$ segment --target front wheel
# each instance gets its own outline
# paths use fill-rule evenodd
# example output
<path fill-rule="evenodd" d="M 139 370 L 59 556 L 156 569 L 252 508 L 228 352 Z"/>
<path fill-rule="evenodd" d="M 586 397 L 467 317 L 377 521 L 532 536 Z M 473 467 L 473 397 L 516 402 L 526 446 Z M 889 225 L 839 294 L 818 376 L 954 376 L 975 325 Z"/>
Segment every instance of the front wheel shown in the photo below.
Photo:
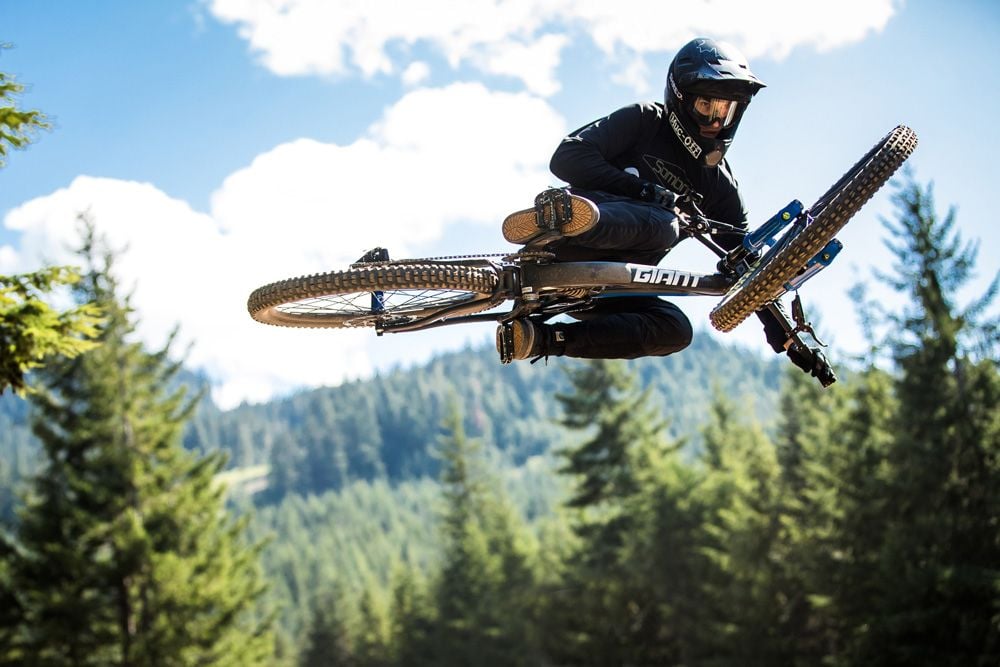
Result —
<path fill-rule="evenodd" d="M 498 273 L 491 265 L 469 265 L 418 261 L 411 263 L 386 263 L 289 279 L 263 286 L 253 291 L 248 300 L 248 310 L 253 319 L 266 324 L 291 327 L 330 328 L 380 327 L 389 324 L 404 324 L 450 312 L 470 313 L 487 309 L 493 305 L 492 297 L 498 283 Z"/>
<path fill-rule="evenodd" d="M 780 296 L 786 283 L 802 271 L 808 261 L 817 254 L 895 172 L 909 156 L 918 144 L 916 135 L 910 128 L 900 125 L 879 142 L 809 209 L 808 213 L 813 220 L 793 238 L 785 237 L 753 268 L 747 272 L 710 314 L 710 319 L 714 327 L 721 331 L 730 331 L 754 312 Z"/>

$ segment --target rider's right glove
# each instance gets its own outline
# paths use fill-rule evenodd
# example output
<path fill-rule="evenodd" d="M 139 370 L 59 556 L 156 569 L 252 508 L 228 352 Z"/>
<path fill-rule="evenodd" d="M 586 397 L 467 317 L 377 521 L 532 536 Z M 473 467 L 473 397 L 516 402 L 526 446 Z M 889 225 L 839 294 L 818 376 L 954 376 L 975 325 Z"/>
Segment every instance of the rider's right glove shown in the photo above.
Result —
<path fill-rule="evenodd" d="M 639 196 L 640 200 L 656 204 L 668 209 L 673 209 L 677 200 L 677 195 L 669 189 L 654 183 L 649 182 L 645 182 Z"/>

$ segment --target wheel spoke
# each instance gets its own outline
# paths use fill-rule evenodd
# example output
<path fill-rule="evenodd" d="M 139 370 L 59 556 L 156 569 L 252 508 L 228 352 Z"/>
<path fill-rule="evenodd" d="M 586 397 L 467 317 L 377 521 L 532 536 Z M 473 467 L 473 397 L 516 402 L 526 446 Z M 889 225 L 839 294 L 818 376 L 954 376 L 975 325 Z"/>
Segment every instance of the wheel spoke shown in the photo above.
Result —
<path fill-rule="evenodd" d="M 426 289 L 413 289 L 411 290 L 387 290 L 382 293 L 383 310 L 378 315 L 403 315 L 423 310 L 432 307 L 440 307 L 458 304 L 472 299 L 473 295 L 466 291 L 458 290 Z M 277 309 L 283 313 L 293 315 L 320 315 L 324 314 L 357 315 L 377 315 L 372 311 L 372 294 L 367 292 L 336 295 L 328 295 L 303 299 L 281 305 Z"/>
<path fill-rule="evenodd" d="M 463 264 L 448 264 L 427 260 L 427 264 L 404 262 L 355 267 L 345 271 L 335 271 L 292 278 L 260 287 L 249 296 L 247 307 L 252 317 L 261 322 L 280 326 L 346 328 L 374 326 L 377 330 L 388 324 L 416 323 L 424 319 L 456 313 L 467 314 L 488 308 L 495 298 L 499 275 L 495 264 L 485 262 L 481 265 Z"/>

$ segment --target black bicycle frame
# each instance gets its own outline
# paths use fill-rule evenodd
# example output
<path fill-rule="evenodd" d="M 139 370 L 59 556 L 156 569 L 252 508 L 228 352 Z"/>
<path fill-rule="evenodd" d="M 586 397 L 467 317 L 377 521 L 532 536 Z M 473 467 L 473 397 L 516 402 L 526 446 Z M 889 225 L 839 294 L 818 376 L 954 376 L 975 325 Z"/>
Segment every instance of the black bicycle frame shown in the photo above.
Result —
<path fill-rule="evenodd" d="M 723 250 L 710 237 L 739 230 L 733 226 L 706 218 L 695 206 L 693 212 L 681 218 L 683 233 L 701 242 L 720 258 L 720 272 L 709 274 L 696 273 L 663 267 L 620 262 L 597 261 L 583 262 L 552 262 L 527 259 L 514 263 L 499 264 L 492 262 L 500 278 L 495 294 L 474 297 L 419 319 L 397 322 L 385 321 L 376 328 L 377 334 L 419 330 L 466 322 L 503 321 L 534 315 L 553 315 L 585 310 L 601 298 L 647 296 L 670 297 L 695 295 L 724 296 L 738 280 L 738 276 L 765 246 L 771 246 L 769 252 L 776 252 L 775 238 L 782 229 L 792 223 L 805 224 L 805 212 L 797 199 L 744 238 L 744 244 L 730 251 Z M 766 307 L 774 313 L 793 342 L 799 343 L 798 333 L 812 330 L 801 323 L 791 323 L 775 305 Z M 503 312 L 485 312 L 509 300 L 514 300 L 513 307 Z M 786 290 L 794 290 L 815 272 L 810 270 L 796 285 L 785 285 Z M 829 264 L 831 256 L 824 260 L 811 262 L 817 271 Z M 486 260 L 466 260 L 462 263 L 478 264 Z"/>
<path fill-rule="evenodd" d="M 702 274 L 655 266 L 614 262 L 569 262 L 549 264 L 526 264 L 521 266 L 522 293 L 529 289 L 538 292 L 548 289 L 559 290 L 586 288 L 603 288 L 598 297 L 646 295 L 667 296 L 696 295 L 722 296 L 735 284 L 733 279 L 720 274 Z"/>
<path fill-rule="evenodd" d="M 496 292 L 442 309 L 426 317 L 399 323 L 385 322 L 375 330 L 377 334 L 421 330 L 460 323 L 508 320 L 535 314 L 559 314 L 587 309 L 595 300 L 612 297 L 708 295 L 722 297 L 732 286 L 735 280 L 722 274 L 703 274 L 640 264 L 595 261 L 591 262 L 541 263 L 533 262 L 496 265 L 500 278 Z M 483 313 L 483 301 L 492 301 L 489 309 L 509 300 L 515 301 L 510 309 L 500 313 Z M 579 297 L 571 296 L 574 290 L 586 290 L 586 295 Z M 563 297 L 557 301 L 548 301 L 546 297 Z"/>

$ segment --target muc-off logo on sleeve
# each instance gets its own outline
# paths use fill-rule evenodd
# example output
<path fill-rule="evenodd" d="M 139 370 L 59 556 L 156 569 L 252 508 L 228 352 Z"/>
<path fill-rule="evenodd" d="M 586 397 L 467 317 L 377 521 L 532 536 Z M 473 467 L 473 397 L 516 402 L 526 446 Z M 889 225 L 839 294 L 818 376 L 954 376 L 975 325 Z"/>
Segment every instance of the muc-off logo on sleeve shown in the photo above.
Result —
<path fill-rule="evenodd" d="M 698 144 L 695 139 L 688 134 L 683 128 L 679 119 L 674 111 L 671 111 L 669 117 L 669 123 L 678 138 L 684 146 L 695 159 L 699 158 L 702 152 L 702 148 Z"/>
<path fill-rule="evenodd" d="M 662 268 L 628 264 L 627 267 L 631 274 L 631 281 L 635 283 L 687 287 L 697 287 L 701 275 Z"/>

